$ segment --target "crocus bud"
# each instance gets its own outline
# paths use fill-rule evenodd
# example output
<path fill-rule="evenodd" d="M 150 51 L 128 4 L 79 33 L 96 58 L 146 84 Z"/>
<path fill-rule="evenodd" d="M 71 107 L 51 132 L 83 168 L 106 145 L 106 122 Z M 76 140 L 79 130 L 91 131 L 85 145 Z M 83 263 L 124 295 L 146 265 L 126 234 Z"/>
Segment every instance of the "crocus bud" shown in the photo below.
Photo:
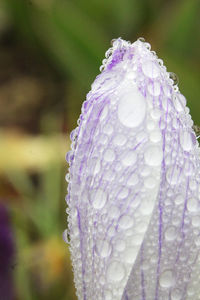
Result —
<path fill-rule="evenodd" d="M 200 299 L 199 285 L 200 281 L 200 213 L 199 184 L 200 176 L 199 149 L 193 129 L 193 122 L 186 106 L 186 98 L 179 92 L 176 75 L 168 73 L 163 63 L 150 48 L 149 44 L 141 38 L 132 44 L 119 38 L 113 41 L 113 47 L 108 50 L 100 73 L 95 80 L 85 102 L 83 104 L 78 126 L 71 134 L 72 149 L 66 157 L 70 166 L 67 178 L 69 183 L 67 201 L 69 212 L 68 218 L 71 256 L 78 299 L 91 300 L 133 299 L 138 300 L 179 300 Z"/>

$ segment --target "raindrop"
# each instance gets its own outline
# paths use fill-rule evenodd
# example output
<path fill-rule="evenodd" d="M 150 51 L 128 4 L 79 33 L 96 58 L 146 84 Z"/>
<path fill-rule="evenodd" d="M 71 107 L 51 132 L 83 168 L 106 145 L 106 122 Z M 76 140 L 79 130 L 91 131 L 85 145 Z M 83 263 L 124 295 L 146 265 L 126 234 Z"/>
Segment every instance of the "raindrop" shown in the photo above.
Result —
<path fill-rule="evenodd" d="M 140 38 L 139 36 L 138 41 L 143 42 L 145 42 L 145 38 L 141 37 Z"/>
<path fill-rule="evenodd" d="M 160 286 L 164 288 L 171 288 L 175 283 L 175 278 L 174 274 L 172 270 L 165 270 L 161 275 L 159 281 Z"/>
<path fill-rule="evenodd" d="M 118 223 L 119 227 L 123 229 L 127 229 L 133 226 L 133 220 L 130 216 L 126 215 L 125 215 L 120 218 Z"/>
<path fill-rule="evenodd" d="M 63 232 L 63 239 L 68 245 L 69 243 L 69 233 L 67 229 Z"/>
<path fill-rule="evenodd" d="M 96 250 L 98 255 L 105 258 L 106 257 L 110 256 L 112 248 L 111 247 L 110 243 L 108 241 L 104 240 L 98 240 L 96 243 Z"/>
<path fill-rule="evenodd" d="M 107 199 L 107 195 L 106 192 L 101 189 L 96 189 L 98 190 L 93 190 L 90 196 L 92 204 L 95 209 L 99 209 L 103 208 L 103 207 L 105 204 Z"/>
<path fill-rule="evenodd" d="M 147 149 L 144 154 L 144 158 L 147 165 L 154 166 L 159 166 L 161 164 L 163 157 L 162 149 L 159 147 L 156 146 L 152 146 L 148 148 Z"/>
<path fill-rule="evenodd" d="M 119 282 L 124 278 L 125 274 L 125 269 L 123 264 L 119 261 L 112 261 L 109 265 L 107 269 L 107 278 L 108 282 L 112 282 L 115 283 Z"/>
<path fill-rule="evenodd" d="M 177 235 L 176 227 L 172 226 L 171 226 L 167 228 L 165 232 L 165 239 L 168 241 L 174 241 Z"/>
<path fill-rule="evenodd" d="M 169 72 L 169 78 L 173 80 L 173 85 L 177 85 L 179 82 L 178 77 L 175 73 L 171 72 Z"/>

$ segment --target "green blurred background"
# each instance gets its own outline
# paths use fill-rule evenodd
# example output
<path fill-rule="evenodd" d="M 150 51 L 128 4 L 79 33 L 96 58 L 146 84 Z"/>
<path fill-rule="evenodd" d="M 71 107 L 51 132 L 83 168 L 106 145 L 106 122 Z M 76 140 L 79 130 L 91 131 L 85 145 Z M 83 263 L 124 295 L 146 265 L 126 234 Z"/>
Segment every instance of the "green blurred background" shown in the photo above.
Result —
<path fill-rule="evenodd" d="M 83 102 L 92 82 L 98 73 L 105 52 L 110 46 L 110 40 L 119 36 L 132 42 L 142 35 L 152 46 L 169 70 L 178 74 L 180 90 L 187 98 L 194 122 L 200 125 L 200 0 L 70 0 L 0 0 L 0 168 L 0 201 L 8 208 L 15 247 L 14 263 L 11 267 L 14 289 L 17 300 L 70 300 L 75 299 L 74 287 L 68 248 L 62 239 L 62 233 L 67 226 L 65 196 L 67 187 L 64 178 L 67 168 L 65 161 L 65 154 L 69 149 L 69 132 L 74 128 Z"/>

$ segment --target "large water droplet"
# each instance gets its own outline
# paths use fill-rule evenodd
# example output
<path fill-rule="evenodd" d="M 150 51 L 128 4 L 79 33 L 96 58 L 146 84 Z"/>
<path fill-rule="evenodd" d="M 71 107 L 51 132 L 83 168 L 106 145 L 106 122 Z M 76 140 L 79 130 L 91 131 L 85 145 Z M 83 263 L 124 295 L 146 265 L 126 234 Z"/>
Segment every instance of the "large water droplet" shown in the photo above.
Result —
<path fill-rule="evenodd" d="M 178 77 L 175 73 L 171 72 L 169 72 L 169 78 L 173 80 L 173 85 L 177 85 L 179 81 L 178 78 Z"/>
<path fill-rule="evenodd" d="M 117 251 L 121 252 L 125 250 L 126 246 L 126 244 L 124 240 L 122 239 L 118 239 L 114 242 L 114 246 Z"/>
<path fill-rule="evenodd" d="M 139 178 L 137 174 L 136 175 L 135 173 L 131 175 L 128 180 L 127 183 L 128 186 L 134 186 L 139 182 Z"/>
<path fill-rule="evenodd" d="M 123 215 L 125 216 L 122 216 L 119 220 L 118 224 L 120 228 L 125 229 L 127 229 L 133 226 L 133 218 L 127 215 Z"/>
<path fill-rule="evenodd" d="M 98 240 L 96 243 L 96 250 L 99 256 L 103 257 L 104 258 L 110 256 L 112 248 L 111 247 L 110 243 L 106 240 Z"/>
<path fill-rule="evenodd" d="M 135 152 L 131 151 L 127 151 L 124 155 L 123 153 L 122 160 L 123 165 L 127 166 L 131 166 L 131 165 L 135 164 L 135 163 L 137 160 L 137 154 Z"/>
<path fill-rule="evenodd" d="M 126 93 L 121 96 L 118 107 L 118 117 L 120 121 L 124 126 L 132 128 L 139 126 L 143 121 L 145 117 L 146 111 L 146 102 L 144 97 L 143 96 L 136 87 L 133 86 L 133 87 L 129 89 Z"/>
<path fill-rule="evenodd" d="M 184 151 L 189 151 L 191 150 L 193 145 L 191 133 L 190 133 L 186 131 L 182 131 L 180 134 L 180 143 Z"/>
<path fill-rule="evenodd" d="M 163 156 L 162 149 L 160 147 L 154 146 L 150 146 L 152 147 L 147 148 L 144 154 L 144 158 L 146 163 L 151 166 L 159 166 L 161 164 Z"/>
<path fill-rule="evenodd" d="M 199 208 L 199 206 L 198 199 L 194 198 L 189 198 L 187 202 L 187 208 L 189 212 L 197 212 Z"/>
<path fill-rule="evenodd" d="M 145 62 L 142 66 L 142 70 L 144 74 L 145 75 L 150 78 L 154 78 L 153 79 L 159 76 L 160 72 L 159 68 L 158 67 L 155 62 L 151 61 L 149 61 Z"/>
<path fill-rule="evenodd" d="M 115 136 L 113 140 L 113 144 L 117 146 L 122 146 L 126 143 L 126 139 L 127 140 L 125 136 L 121 134 L 119 134 Z"/>
<path fill-rule="evenodd" d="M 111 149 L 106 149 L 104 153 L 104 160 L 107 162 L 113 162 L 115 158 L 115 152 Z"/>
<path fill-rule="evenodd" d="M 107 278 L 108 282 L 112 282 L 115 283 L 119 282 L 124 278 L 125 274 L 125 269 L 123 263 L 119 261 L 113 261 L 108 265 L 107 272 Z"/>
<path fill-rule="evenodd" d="M 126 248 L 123 254 L 124 256 L 124 260 L 126 263 L 130 263 L 132 264 L 135 260 L 137 256 L 138 250 L 138 248 L 136 247 L 129 247 L 127 248 Z"/>
<path fill-rule="evenodd" d="M 195 227 L 200 227 L 200 216 L 193 216 L 192 219 L 192 225 Z"/>
<path fill-rule="evenodd" d="M 92 204 L 95 209 L 99 209 L 103 208 L 107 200 L 107 196 L 106 192 L 101 189 L 96 189 L 92 191 L 90 197 Z"/>
<path fill-rule="evenodd" d="M 166 178 L 169 184 L 175 185 L 177 182 L 181 180 L 181 176 L 182 172 L 181 168 L 176 165 L 169 167 L 169 169 L 168 169 L 166 174 Z"/>
<path fill-rule="evenodd" d="M 174 274 L 172 270 L 166 270 L 160 275 L 159 282 L 160 286 L 164 288 L 171 288 L 175 283 L 175 278 Z"/>
<path fill-rule="evenodd" d="M 120 215 L 120 211 L 118 207 L 113 205 L 110 207 L 109 206 L 108 214 L 109 218 L 114 219 L 119 217 Z"/>
<path fill-rule="evenodd" d="M 151 141 L 155 143 L 160 142 L 162 138 L 161 132 L 159 130 L 155 130 L 151 132 L 150 135 L 150 141 Z"/>
<path fill-rule="evenodd" d="M 164 236 L 165 234 L 165 239 L 168 241 L 174 241 L 176 239 L 177 233 L 176 227 L 172 226 L 169 226 L 166 230 Z"/>

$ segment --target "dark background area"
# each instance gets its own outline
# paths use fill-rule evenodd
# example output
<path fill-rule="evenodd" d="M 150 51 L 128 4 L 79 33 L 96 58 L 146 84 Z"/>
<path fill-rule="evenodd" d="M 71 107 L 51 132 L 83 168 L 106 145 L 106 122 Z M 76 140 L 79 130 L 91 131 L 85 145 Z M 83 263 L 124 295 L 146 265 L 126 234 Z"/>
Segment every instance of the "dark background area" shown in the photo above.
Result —
<path fill-rule="evenodd" d="M 186 96 L 193 120 L 200 126 L 200 0 L 194 0 L 82 0 L 0 0 L 0 225 L 0 259 L 2 263 L 0 274 L 0 292 L 3 276 L 11 292 L 2 300 L 40 300 L 44 299 L 53 300 L 75 299 L 73 280 L 68 248 L 62 239 L 62 233 L 67 226 L 65 198 L 67 187 L 64 179 L 67 168 L 64 156 L 69 149 L 69 133 L 76 125 L 82 104 L 98 71 L 105 52 L 110 46 L 110 41 L 114 38 L 121 37 L 132 42 L 142 36 L 150 43 L 169 71 L 176 73 L 179 79 L 179 90 Z"/>

